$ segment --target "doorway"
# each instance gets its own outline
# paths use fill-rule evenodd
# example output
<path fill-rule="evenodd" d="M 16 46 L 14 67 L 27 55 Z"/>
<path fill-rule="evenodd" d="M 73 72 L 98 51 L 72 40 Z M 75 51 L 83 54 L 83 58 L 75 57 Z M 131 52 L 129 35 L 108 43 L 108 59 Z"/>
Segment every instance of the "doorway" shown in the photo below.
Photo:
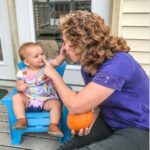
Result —
<path fill-rule="evenodd" d="M 13 55 L 13 51 L 11 39 L 9 23 L 8 10 L 7 5 L 7 1 L 5 0 L 0 0 L 0 80 L 14 80 L 16 79 L 15 72 L 14 62 Z"/>

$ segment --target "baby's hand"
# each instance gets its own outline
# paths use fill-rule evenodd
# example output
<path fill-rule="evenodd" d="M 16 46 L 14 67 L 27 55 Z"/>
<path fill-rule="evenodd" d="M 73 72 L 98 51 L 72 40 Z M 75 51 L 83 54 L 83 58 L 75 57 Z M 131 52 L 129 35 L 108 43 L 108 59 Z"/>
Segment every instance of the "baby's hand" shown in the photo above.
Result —
<path fill-rule="evenodd" d="M 28 87 L 28 85 L 29 84 L 26 83 L 22 84 L 21 89 L 21 91 L 25 91 Z"/>
<path fill-rule="evenodd" d="M 61 56 L 66 57 L 66 53 L 67 55 L 66 50 L 64 47 L 64 44 L 63 44 L 60 51 L 60 55 L 63 55 Z"/>
<path fill-rule="evenodd" d="M 23 92 L 29 87 L 27 83 L 23 82 L 22 83 L 18 83 L 17 88 L 18 91 Z"/>

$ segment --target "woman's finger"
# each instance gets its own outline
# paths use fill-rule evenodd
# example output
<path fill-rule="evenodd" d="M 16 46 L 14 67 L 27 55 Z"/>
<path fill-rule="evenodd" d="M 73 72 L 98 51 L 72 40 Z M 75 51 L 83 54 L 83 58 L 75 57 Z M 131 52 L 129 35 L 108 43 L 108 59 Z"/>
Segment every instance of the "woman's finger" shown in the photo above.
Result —
<path fill-rule="evenodd" d="M 94 118 L 90 126 L 84 129 L 81 129 L 78 133 L 79 136 L 88 135 L 90 132 L 92 127 L 96 120 L 99 115 L 99 111 L 100 113 L 99 109 L 95 109 L 93 110 L 94 116 Z"/>
<path fill-rule="evenodd" d="M 79 136 L 83 136 L 84 134 L 84 129 L 80 129 L 78 133 Z"/>
<path fill-rule="evenodd" d="M 71 134 L 75 135 L 76 134 L 75 130 L 71 130 Z"/>
<path fill-rule="evenodd" d="M 48 67 L 49 65 L 49 64 L 46 59 L 47 58 L 43 57 L 43 61 Z"/>
<path fill-rule="evenodd" d="M 84 133 L 84 135 L 88 135 L 90 131 L 90 129 L 89 128 L 85 128 Z"/>

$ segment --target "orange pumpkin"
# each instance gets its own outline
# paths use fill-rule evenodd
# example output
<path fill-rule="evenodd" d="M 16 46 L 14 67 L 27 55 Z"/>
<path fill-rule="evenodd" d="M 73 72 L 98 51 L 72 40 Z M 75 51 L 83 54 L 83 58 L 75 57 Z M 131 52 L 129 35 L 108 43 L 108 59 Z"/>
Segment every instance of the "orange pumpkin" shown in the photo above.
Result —
<path fill-rule="evenodd" d="M 74 114 L 76 115 L 68 113 L 67 120 L 67 124 L 69 129 L 70 128 L 72 130 L 79 131 L 80 129 L 84 129 L 88 127 L 89 127 L 93 120 L 94 116 L 93 112 L 90 111 L 85 113 L 79 114 Z"/>

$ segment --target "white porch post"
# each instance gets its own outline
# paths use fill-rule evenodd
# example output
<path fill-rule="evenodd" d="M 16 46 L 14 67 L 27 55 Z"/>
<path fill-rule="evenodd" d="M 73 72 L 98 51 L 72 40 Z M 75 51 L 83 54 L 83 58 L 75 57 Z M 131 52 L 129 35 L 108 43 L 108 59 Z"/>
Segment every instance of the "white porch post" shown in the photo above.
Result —
<path fill-rule="evenodd" d="M 25 42 L 29 42 L 30 41 L 34 42 L 35 40 L 35 32 L 34 25 L 33 8 L 33 4 L 32 0 L 15 0 L 16 10 L 17 24 L 18 28 L 19 44 L 20 45 Z"/>

